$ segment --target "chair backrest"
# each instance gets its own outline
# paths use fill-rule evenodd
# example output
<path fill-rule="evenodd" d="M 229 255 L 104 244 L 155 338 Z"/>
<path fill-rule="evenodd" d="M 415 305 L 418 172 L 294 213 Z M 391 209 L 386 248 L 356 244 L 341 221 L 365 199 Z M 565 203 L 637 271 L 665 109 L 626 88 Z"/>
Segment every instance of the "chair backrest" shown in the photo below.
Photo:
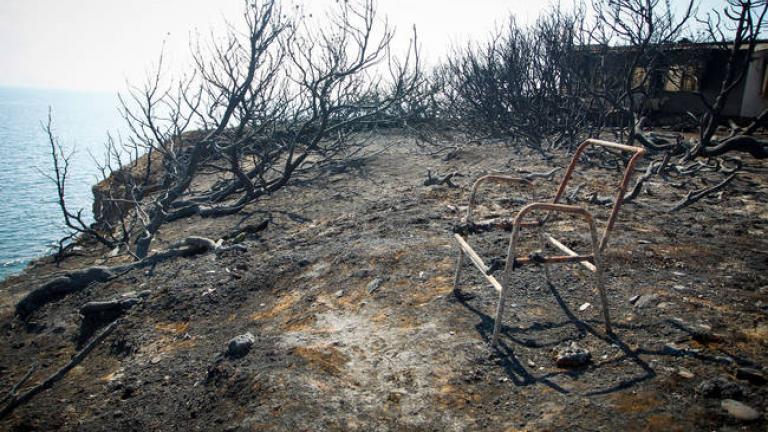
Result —
<path fill-rule="evenodd" d="M 647 152 L 642 148 L 596 139 L 587 139 L 578 146 L 560 184 L 552 203 L 558 203 L 564 194 L 567 186 L 572 176 L 578 160 L 587 147 L 592 146 L 599 146 L 617 150 L 624 152 L 634 153 L 631 157 L 624 170 L 622 179 L 618 187 L 612 208 L 606 225 L 599 242 L 599 251 L 602 252 L 606 245 L 611 231 L 616 221 L 627 187 L 635 169 L 635 165 L 643 156 Z"/>

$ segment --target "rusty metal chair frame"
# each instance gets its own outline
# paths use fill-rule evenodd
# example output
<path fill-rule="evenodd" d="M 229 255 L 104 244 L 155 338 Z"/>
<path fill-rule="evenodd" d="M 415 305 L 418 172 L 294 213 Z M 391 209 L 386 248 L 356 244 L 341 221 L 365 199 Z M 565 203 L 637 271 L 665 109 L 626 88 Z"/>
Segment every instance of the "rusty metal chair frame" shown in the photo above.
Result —
<path fill-rule="evenodd" d="M 485 228 L 512 230 L 504 266 L 501 283 L 491 274 L 491 270 L 469 244 L 462 234 L 458 232 L 454 234 L 459 250 L 453 290 L 457 292 L 465 256 L 478 268 L 487 280 L 499 293 L 492 342 L 493 346 L 497 343 L 512 271 L 516 268 L 529 264 L 543 265 L 547 282 L 550 278 L 548 265 L 558 263 L 569 263 L 578 262 L 594 274 L 594 283 L 600 294 L 606 332 L 612 335 L 612 329 L 604 284 L 602 255 L 620 210 L 625 193 L 638 161 L 646 153 L 643 148 L 595 139 L 587 139 L 578 146 L 565 173 L 552 202 L 535 202 L 524 206 L 512 220 L 506 219 L 492 221 Z M 580 156 L 590 146 L 598 146 L 625 152 L 633 153 L 625 168 L 622 180 L 618 186 L 612 209 L 601 237 L 598 237 L 597 230 L 591 213 L 583 207 L 558 203 L 564 194 Z M 544 227 L 551 213 L 565 213 L 579 216 L 585 220 L 589 226 L 591 242 L 591 254 L 580 255 L 544 231 Z M 542 250 L 548 242 L 566 255 L 554 256 L 517 256 L 519 234 L 522 227 L 538 227 Z M 473 221 L 473 211 L 476 204 L 477 191 L 482 184 L 492 182 L 531 187 L 535 184 L 525 179 L 502 175 L 487 175 L 476 180 L 471 189 L 465 222 L 465 226 L 476 226 Z M 524 217 L 534 211 L 544 211 L 547 215 L 535 221 L 524 220 Z M 466 230 L 467 238 L 471 230 Z"/>

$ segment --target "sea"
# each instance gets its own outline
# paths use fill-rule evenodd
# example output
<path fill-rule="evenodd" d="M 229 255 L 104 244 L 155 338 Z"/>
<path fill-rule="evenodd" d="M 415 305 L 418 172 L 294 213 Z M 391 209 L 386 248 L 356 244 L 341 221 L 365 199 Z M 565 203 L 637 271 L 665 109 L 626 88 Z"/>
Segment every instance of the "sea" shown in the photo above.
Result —
<path fill-rule="evenodd" d="M 58 202 L 55 184 L 45 176 L 52 172 L 51 148 L 43 127 L 48 118 L 49 106 L 52 112 L 54 133 L 68 152 L 72 152 L 66 191 L 67 205 L 73 210 L 83 209 L 84 219 L 91 221 L 92 192 L 90 187 L 98 181 L 99 170 L 94 158 L 102 158 L 108 131 L 115 135 L 124 133 L 125 124 L 118 110 L 118 101 L 116 93 L 81 92 L 60 90 L 0 87 L 0 280 L 20 271 L 33 259 L 51 253 L 59 239 L 65 236 L 66 232 Z"/>

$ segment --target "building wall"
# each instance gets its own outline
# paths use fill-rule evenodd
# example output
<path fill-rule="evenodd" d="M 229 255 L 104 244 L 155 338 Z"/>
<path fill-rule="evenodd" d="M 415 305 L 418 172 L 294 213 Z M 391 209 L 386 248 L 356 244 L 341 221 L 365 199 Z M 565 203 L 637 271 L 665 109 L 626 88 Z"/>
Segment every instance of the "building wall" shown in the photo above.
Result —
<path fill-rule="evenodd" d="M 745 117 L 755 117 L 768 106 L 768 101 L 762 93 L 763 78 L 767 51 L 755 52 L 755 59 L 751 62 L 745 78 L 741 108 L 740 109 L 740 116 Z"/>
<path fill-rule="evenodd" d="M 699 78 L 699 90 L 711 104 L 719 94 L 726 71 L 724 66 L 728 60 L 728 53 L 723 51 L 710 49 L 702 49 L 698 50 L 687 50 L 669 54 L 669 64 L 684 64 L 698 59 L 702 68 Z M 662 91 L 658 96 L 660 100 L 659 109 L 660 114 L 684 114 L 688 112 L 699 114 L 703 113 L 706 109 L 700 98 L 695 92 L 677 91 Z M 731 92 L 722 111 L 723 115 L 730 117 L 742 117 L 742 108 L 744 104 L 746 81 L 745 79 Z M 759 96 L 759 85 L 757 95 Z"/>

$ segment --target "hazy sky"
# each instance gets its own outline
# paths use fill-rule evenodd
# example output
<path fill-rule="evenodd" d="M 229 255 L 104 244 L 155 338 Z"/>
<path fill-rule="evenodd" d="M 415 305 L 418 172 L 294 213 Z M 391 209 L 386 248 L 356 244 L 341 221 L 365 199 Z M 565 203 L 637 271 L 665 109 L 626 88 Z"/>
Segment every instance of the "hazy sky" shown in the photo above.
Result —
<path fill-rule="evenodd" d="M 187 58 L 189 34 L 196 30 L 205 33 L 221 29 L 224 19 L 237 20 L 243 4 L 241 0 L 0 0 L 0 85 L 90 90 L 120 91 L 124 89 L 126 80 L 139 82 L 156 62 L 162 43 L 166 41 L 166 55 L 171 63 L 180 64 Z M 531 22 L 548 3 L 544 0 L 378 0 L 379 14 L 386 15 L 402 37 L 406 37 L 412 24 L 416 24 L 425 58 L 435 60 L 444 54 L 451 43 L 463 43 L 470 38 L 481 39 L 495 26 L 505 21 L 511 11 L 523 22 Z M 312 8 L 330 0 L 303 0 L 307 7 Z M 705 0 L 717 4 L 717 0 Z"/>

